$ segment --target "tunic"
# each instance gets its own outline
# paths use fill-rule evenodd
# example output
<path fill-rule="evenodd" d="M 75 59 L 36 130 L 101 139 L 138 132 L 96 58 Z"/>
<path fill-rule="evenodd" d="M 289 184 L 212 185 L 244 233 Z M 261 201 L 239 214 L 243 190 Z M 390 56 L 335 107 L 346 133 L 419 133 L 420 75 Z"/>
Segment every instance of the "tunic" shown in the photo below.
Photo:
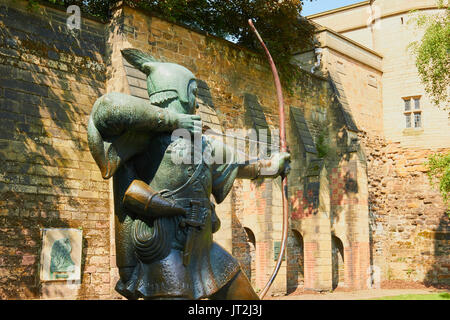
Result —
<path fill-rule="evenodd" d="M 116 199 L 123 199 L 122 193 L 135 178 L 148 183 L 154 190 L 161 191 L 164 197 L 174 201 L 189 213 L 195 210 L 200 227 L 182 226 L 183 216 L 154 219 L 130 212 L 117 201 L 115 209 L 118 217 L 125 219 L 116 225 L 117 266 L 134 267 L 133 275 L 125 282 L 120 279 L 116 287 L 118 291 L 126 296 L 149 298 L 168 297 L 199 299 L 210 296 L 226 284 L 239 270 L 239 263 L 218 244 L 213 241 L 213 233 L 217 231 L 220 225 L 214 211 L 214 206 L 210 200 L 211 193 L 219 204 L 226 197 L 236 177 L 238 168 L 232 160 L 229 164 L 208 164 L 204 157 L 197 157 L 201 160 L 193 163 L 174 163 L 174 159 L 185 158 L 179 154 L 187 155 L 195 154 L 194 142 L 181 138 L 172 141 L 171 136 L 165 132 L 152 137 L 147 150 L 131 159 L 127 164 L 114 175 L 115 195 Z M 214 154 L 216 150 L 223 149 L 230 154 L 229 150 L 219 141 L 202 135 L 201 140 L 201 154 Z M 183 257 L 189 232 L 192 233 L 192 247 L 189 253 L 189 264 L 183 265 Z"/>
<path fill-rule="evenodd" d="M 217 203 L 222 202 L 230 191 L 239 170 L 234 155 L 221 141 L 204 136 L 200 137 L 200 148 L 196 147 L 191 138 L 182 138 L 172 139 L 169 125 L 165 131 L 159 108 L 126 95 L 113 93 L 100 98 L 93 107 L 88 126 L 88 138 L 90 151 L 100 168 L 105 179 L 113 175 L 116 254 L 116 263 L 119 268 L 132 269 L 131 276 L 119 280 L 116 286 L 118 292 L 129 298 L 175 298 L 200 299 L 211 295 L 225 285 L 239 270 L 239 263 L 218 244 L 213 241 L 212 234 L 218 230 L 220 224 L 209 196 L 213 195 Z M 126 190 L 135 179 L 142 180 L 164 196 L 185 208 L 189 216 L 195 216 L 198 225 L 194 227 L 189 225 L 183 216 L 154 218 L 147 212 L 133 212 L 125 207 L 122 200 Z M 216 163 L 211 164 L 203 154 L 216 155 L 214 154 L 228 155 L 229 160 L 226 164 Z M 174 163 L 174 156 L 179 159 L 186 155 L 195 154 L 193 163 Z M 183 260 L 187 251 L 189 260 Z"/>

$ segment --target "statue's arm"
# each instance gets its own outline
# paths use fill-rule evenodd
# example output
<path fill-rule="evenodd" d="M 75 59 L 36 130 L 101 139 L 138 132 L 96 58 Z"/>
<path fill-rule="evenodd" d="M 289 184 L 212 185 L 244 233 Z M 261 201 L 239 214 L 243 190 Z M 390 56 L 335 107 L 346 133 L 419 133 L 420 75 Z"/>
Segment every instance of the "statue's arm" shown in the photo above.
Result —
<path fill-rule="evenodd" d="M 95 103 L 91 115 L 93 123 L 103 137 L 113 136 L 121 133 L 125 130 L 130 129 L 137 131 L 162 132 L 169 132 L 179 128 L 184 128 L 193 131 L 195 126 L 198 126 L 199 116 L 178 114 L 151 104 L 149 101 L 124 94 L 114 92 L 103 95 Z"/>
<path fill-rule="evenodd" d="M 252 180 L 258 178 L 260 175 L 261 164 L 259 160 L 255 163 L 249 164 L 243 164 L 239 166 L 237 177 L 239 179 L 250 179 Z"/>
<path fill-rule="evenodd" d="M 103 178 L 107 179 L 113 176 L 116 171 L 121 165 L 146 148 L 152 134 L 159 132 L 170 132 L 178 128 L 182 128 L 192 132 L 201 131 L 200 117 L 196 115 L 178 114 L 151 104 L 149 101 L 120 93 L 108 93 L 98 99 L 94 105 L 88 123 L 87 131 L 88 135 L 88 142 L 91 153 L 101 171 Z"/>
<path fill-rule="evenodd" d="M 126 190 L 122 201 L 125 207 L 139 215 L 150 217 L 156 217 L 180 215 L 184 215 L 185 211 L 183 208 L 179 207 L 173 202 L 163 198 L 159 193 L 154 190 L 146 183 L 140 180 L 135 179 Z"/>
<path fill-rule="evenodd" d="M 216 162 L 215 167 L 215 171 L 217 171 L 219 179 L 223 179 L 223 174 L 230 172 L 234 172 L 233 179 L 254 179 L 262 177 L 263 178 L 275 178 L 284 172 L 287 174 L 288 172 L 290 158 L 290 154 L 286 152 L 274 152 L 270 158 L 271 159 L 256 159 L 248 161 L 244 163 L 239 162 L 234 151 L 225 143 L 219 138 L 209 138 L 212 148 L 214 154 L 213 158 Z M 217 165 L 217 161 L 221 161 L 219 165 Z"/>
<path fill-rule="evenodd" d="M 290 153 L 280 152 L 282 153 L 274 153 L 270 159 L 264 159 L 256 160 L 251 163 L 240 164 L 237 175 L 237 179 L 254 179 L 262 177 L 263 178 L 275 178 L 279 176 L 285 169 L 290 160 Z"/>
<path fill-rule="evenodd" d="M 212 191 L 217 203 L 221 203 L 230 191 L 235 179 L 255 179 L 260 177 L 267 178 L 275 178 L 284 172 L 287 174 L 286 168 L 290 158 L 290 153 L 274 153 L 270 159 L 260 159 L 244 163 L 239 162 L 234 151 L 219 139 L 211 138 L 209 140 L 211 143 L 214 156 L 213 157 L 214 162 L 212 166 L 213 170 L 213 186 Z"/>

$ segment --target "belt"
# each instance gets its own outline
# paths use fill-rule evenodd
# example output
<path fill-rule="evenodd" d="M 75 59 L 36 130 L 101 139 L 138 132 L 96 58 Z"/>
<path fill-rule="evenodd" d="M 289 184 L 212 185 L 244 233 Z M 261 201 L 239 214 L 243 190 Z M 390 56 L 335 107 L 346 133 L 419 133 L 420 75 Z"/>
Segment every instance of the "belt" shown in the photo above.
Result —
<path fill-rule="evenodd" d="M 186 239 L 183 252 L 183 264 L 188 267 L 191 256 L 192 251 L 194 247 L 196 239 L 196 235 L 204 228 L 207 217 L 210 210 L 201 210 L 204 208 L 210 209 L 210 203 L 209 199 L 201 198 L 203 199 L 178 199 L 176 202 L 185 204 L 189 203 L 189 209 L 186 217 L 181 219 L 180 223 L 180 227 L 186 229 Z"/>
<path fill-rule="evenodd" d="M 202 208 L 206 208 L 211 209 L 211 203 L 210 199 L 204 198 L 197 199 L 193 198 L 181 198 L 177 199 L 172 197 L 172 200 L 177 204 L 182 207 L 187 209 L 192 207 L 192 201 L 198 202 L 197 203 L 197 205 Z"/>

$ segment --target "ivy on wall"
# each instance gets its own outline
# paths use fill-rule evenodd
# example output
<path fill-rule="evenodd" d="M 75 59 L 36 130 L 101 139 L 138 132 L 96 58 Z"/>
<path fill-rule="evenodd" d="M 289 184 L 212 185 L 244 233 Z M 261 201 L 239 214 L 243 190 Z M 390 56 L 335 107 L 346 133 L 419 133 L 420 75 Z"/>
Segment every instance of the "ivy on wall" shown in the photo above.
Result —
<path fill-rule="evenodd" d="M 427 173 L 431 184 L 433 185 L 437 184 L 443 198 L 446 203 L 450 205 L 450 200 L 449 196 L 450 190 L 450 152 L 442 154 L 440 153 L 431 155 L 428 159 L 428 161 L 426 164 L 429 170 Z M 450 209 L 448 213 L 450 217 Z"/>

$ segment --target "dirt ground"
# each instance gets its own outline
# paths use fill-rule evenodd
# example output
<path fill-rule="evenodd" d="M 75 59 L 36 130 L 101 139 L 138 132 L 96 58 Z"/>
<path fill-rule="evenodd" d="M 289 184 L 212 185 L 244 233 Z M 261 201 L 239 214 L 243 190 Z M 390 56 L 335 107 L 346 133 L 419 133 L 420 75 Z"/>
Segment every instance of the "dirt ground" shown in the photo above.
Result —
<path fill-rule="evenodd" d="M 338 288 L 332 292 L 323 292 L 307 291 L 300 288 L 293 292 L 285 296 L 270 297 L 266 297 L 266 299 L 282 300 L 360 300 L 408 294 L 427 294 L 439 292 L 450 292 L 450 285 L 428 286 L 422 283 L 416 282 L 411 282 L 399 280 L 392 280 L 390 281 L 383 281 L 378 289 L 358 290 L 357 291 L 344 288 Z"/>

